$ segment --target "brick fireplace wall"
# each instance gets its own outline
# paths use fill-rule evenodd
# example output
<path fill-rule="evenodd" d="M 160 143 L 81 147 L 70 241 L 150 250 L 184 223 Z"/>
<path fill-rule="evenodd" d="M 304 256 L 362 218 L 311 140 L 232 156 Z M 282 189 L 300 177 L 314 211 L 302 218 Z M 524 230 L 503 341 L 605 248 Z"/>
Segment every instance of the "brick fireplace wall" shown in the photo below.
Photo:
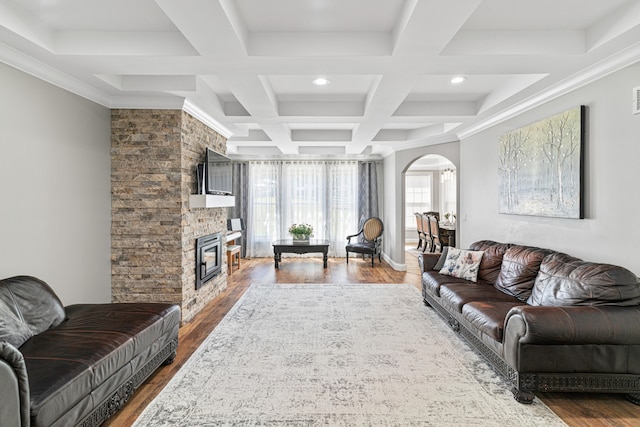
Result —
<path fill-rule="evenodd" d="M 226 153 L 226 138 L 182 110 L 140 110 L 116 109 L 111 112 L 112 202 L 111 255 L 112 275 L 112 302 L 169 302 L 181 305 L 183 322 L 187 322 L 227 286 L 227 268 L 224 264 L 222 272 L 199 289 L 195 290 L 195 241 L 197 237 L 226 231 L 227 208 L 189 209 L 189 195 L 196 193 L 196 165 L 204 161 L 207 146 L 221 153 Z"/>

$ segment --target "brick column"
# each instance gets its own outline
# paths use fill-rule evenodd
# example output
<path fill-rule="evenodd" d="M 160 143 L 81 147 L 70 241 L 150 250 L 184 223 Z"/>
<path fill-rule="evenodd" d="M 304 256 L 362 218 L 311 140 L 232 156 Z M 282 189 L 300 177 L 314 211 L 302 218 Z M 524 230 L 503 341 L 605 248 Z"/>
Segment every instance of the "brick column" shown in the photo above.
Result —
<path fill-rule="evenodd" d="M 226 269 L 196 292 L 195 287 L 195 238 L 226 230 L 226 208 L 188 210 L 189 195 L 196 192 L 196 164 L 204 161 L 206 146 L 221 152 L 226 152 L 226 139 L 187 113 L 179 110 L 119 110 L 112 110 L 112 242 L 111 246 L 112 278 L 112 302 L 169 302 L 179 304 L 183 312 L 183 321 L 188 321 L 226 287 Z"/>

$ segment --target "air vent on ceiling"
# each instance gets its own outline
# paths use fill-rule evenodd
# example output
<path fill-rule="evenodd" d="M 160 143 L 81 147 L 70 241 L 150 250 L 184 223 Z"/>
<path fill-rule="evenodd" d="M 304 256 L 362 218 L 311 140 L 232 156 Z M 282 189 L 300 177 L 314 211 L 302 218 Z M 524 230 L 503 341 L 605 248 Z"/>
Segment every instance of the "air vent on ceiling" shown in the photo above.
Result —
<path fill-rule="evenodd" d="M 633 114 L 640 114 L 640 86 L 633 88 Z"/>

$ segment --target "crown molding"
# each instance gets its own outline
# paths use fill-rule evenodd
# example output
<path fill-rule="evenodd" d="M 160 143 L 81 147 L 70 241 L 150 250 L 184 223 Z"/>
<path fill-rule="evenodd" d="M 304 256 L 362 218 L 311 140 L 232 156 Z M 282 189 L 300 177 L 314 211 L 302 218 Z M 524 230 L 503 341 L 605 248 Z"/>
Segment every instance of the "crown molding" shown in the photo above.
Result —
<path fill-rule="evenodd" d="M 184 99 L 173 96 L 161 97 L 145 97 L 111 96 L 100 90 L 75 78 L 0 42 L 0 61 L 14 68 L 57 87 L 110 109 L 117 108 L 123 108 L 140 109 L 144 108 L 155 109 L 182 109 Z"/>
<path fill-rule="evenodd" d="M 582 70 L 582 71 L 547 88 L 539 93 L 509 107 L 457 133 L 459 139 L 462 140 L 485 130 L 498 124 L 569 93 L 633 64 L 640 60 L 640 42 L 636 45 Z"/>
<path fill-rule="evenodd" d="M 188 113 L 226 138 L 230 138 L 234 133 L 227 128 L 201 109 L 188 99 L 185 99 L 182 107 L 183 111 Z"/>
<path fill-rule="evenodd" d="M 184 110 L 226 138 L 231 137 L 233 133 L 208 114 L 187 99 L 172 97 L 117 97 L 111 96 L 79 80 L 49 66 L 5 44 L 0 43 L 0 61 L 10 66 L 55 86 L 108 108 L 121 108 L 180 109 Z"/>
<path fill-rule="evenodd" d="M 103 106 L 110 107 L 111 99 L 107 94 L 87 84 L 25 54 L 0 42 L 0 61 L 10 66 L 67 91 L 92 101 Z"/>

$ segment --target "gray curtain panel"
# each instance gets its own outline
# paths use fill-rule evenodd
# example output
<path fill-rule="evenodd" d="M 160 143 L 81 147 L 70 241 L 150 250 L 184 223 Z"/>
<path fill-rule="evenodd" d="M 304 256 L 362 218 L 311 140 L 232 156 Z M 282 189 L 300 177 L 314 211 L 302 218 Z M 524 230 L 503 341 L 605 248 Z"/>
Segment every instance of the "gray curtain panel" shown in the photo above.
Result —
<path fill-rule="evenodd" d="M 365 161 L 358 164 L 359 195 L 358 200 L 358 207 L 359 227 L 362 227 L 363 223 L 370 217 L 378 217 L 378 193 L 377 182 L 376 161 Z"/>
<path fill-rule="evenodd" d="M 245 227 L 247 227 L 248 201 L 248 162 L 233 162 L 233 194 L 235 197 L 235 206 L 230 209 L 230 218 L 244 218 Z M 241 239 L 242 253 L 242 257 L 246 257 L 246 252 L 247 248 L 246 241 L 246 234 L 251 231 L 247 229 Z"/>

